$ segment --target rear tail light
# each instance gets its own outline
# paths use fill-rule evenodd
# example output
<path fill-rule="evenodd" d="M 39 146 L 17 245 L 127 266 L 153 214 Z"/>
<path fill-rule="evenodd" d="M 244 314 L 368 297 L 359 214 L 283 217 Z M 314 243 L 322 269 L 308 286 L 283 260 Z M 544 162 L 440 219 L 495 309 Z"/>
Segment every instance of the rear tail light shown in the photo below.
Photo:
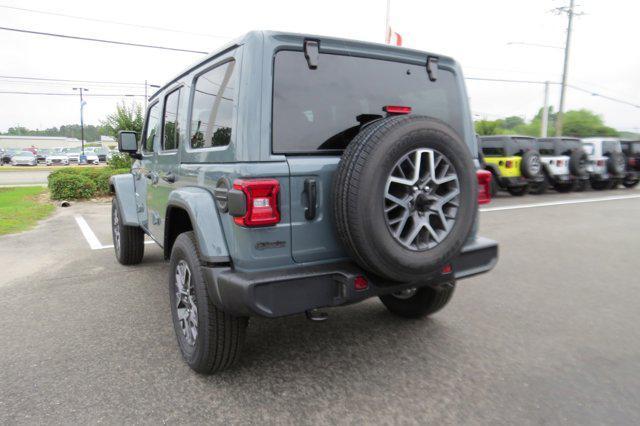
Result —
<path fill-rule="evenodd" d="M 452 268 L 451 264 L 447 264 L 442 268 L 441 273 L 444 274 L 450 274 L 452 272 Z"/>
<path fill-rule="evenodd" d="M 634 158 L 629 158 L 629 166 L 634 167 L 636 166 L 636 159 Z"/>
<path fill-rule="evenodd" d="M 398 114 L 402 115 L 405 114 L 409 114 L 412 112 L 412 108 L 408 106 L 399 106 L 389 105 L 383 107 L 383 111 L 387 112 L 389 114 Z"/>
<path fill-rule="evenodd" d="M 240 226 L 253 227 L 274 225 L 280 222 L 280 214 L 278 206 L 279 182 L 275 179 L 255 179 L 253 180 L 235 180 L 233 184 L 233 188 L 244 193 L 246 201 L 246 213 L 242 216 L 234 217 L 234 222 Z"/>
<path fill-rule="evenodd" d="M 604 160 L 597 160 L 597 163 L 596 161 L 597 166 L 604 166 L 605 164 Z"/>
<path fill-rule="evenodd" d="M 354 280 L 354 289 L 358 291 L 366 290 L 368 287 L 368 280 L 363 276 L 357 276 Z"/>
<path fill-rule="evenodd" d="M 564 163 L 563 160 L 557 160 L 556 163 L 557 166 L 559 167 L 563 166 Z"/>
<path fill-rule="evenodd" d="M 506 168 L 511 168 L 513 166 L 513 162 L 509 160 L 508 162 L 507 160 L 505 164 Z"/>
<path fill-rule="evenodd" d="M 492 175 L 490 171 L 484 170 L 477 170 L 478 190 L 478 203 L 480 205 L 489 203 L 491 200 L 491 191 L 490 184 L 491 186 Z"/>

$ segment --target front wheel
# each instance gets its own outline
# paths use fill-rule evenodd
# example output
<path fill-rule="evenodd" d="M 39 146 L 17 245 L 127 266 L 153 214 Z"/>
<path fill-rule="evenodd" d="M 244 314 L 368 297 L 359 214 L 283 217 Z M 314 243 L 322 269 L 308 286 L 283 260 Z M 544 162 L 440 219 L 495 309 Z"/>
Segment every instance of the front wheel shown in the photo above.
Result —
<path fill-rule="evenodd" d="M 640 180 L 629 180 L 625 179 L 622 183 L 622 185 L 626 188 L 633 188 L 638 185 L 639 182 L 640 184 Z"/>
<path fill-rule="evenodd" d="M 112 198 L 112 234 L 115 253 L 118 262 L 124 265 L 133 265 L 141 262 L 144 254 L 144 232 L 140 227 L 132 226 L 126 226 L 122 221 L 121 214 L 116 197 Z"/>
<path fill-rule="evenodd" d="M 592 179 L 591 184 L 592 189 L 597 190 L 603 190 L 607 189 L 610 184 L 609 180 L 597 181 L 593 180 Z"/>
<path fill-rule="evenodd" d="M 212 374 L 229 367 L 236 362 L 240 354 L 249 318 L 234 316 L 226 313 L 214 305 L 208 294 L 203 274 L 197 243 L 193 232 L 186 232 L 178 235 L 171 252 L 169 274 L 169 291 L 173 324 L 182 356 L 190 368 L 201 374 Z"/>
<path fill-rule="evenodd" d="M 419 318 L 427 316 L 437 312 L 443 308 L 449 301 L 452 297 L 455 289 L 455 282 L 451 282 L 432 287 L 424 287 L 417 289 L 413 288 L 394 293 L 387 295 L 380 296 L 380 300 L 390 312 L 396 315 L 407 318 Z"/>

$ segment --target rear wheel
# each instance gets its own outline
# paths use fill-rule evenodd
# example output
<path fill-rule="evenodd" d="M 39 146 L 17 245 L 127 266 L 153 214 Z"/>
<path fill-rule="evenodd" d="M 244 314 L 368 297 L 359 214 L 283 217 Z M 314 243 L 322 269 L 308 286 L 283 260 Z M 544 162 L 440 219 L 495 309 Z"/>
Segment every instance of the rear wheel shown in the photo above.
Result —
<path fill-rule="evenodd" d="M 640 180 L 634 179 L 636 180 L 631 180 L 625 179 L 622 183 L 622 185 L 626 188 L 633 188 L 638 185 L 639 182 L 640 184 Z"/>
<path fill-rule="evenodd" d="M 387 295 L 380 296 L 380 299 L 387 309 L 394 314 L 406 318 L 419 318 L 430 315 L 442 309 L 449 301 L 452 297 L 455 289 L 455 282 L 450 282 L 431 287 L 424 287 L 417 289 L 413 288 L 394 293 Z"/>
<path fill-rule="evenodd" d="M 606 180 L 602 181 L 591 181 L 591 187 L 595 190 L 601 190 L 608 189 L 606 188 L 610 185 L 610 181 L 609 180 Z"/>
<path fill-rule="evenodd" d="M 184 232 L 177 237 L 171 252 L 169 274 L 169 290 L 173 323 L 178 342 L 183 358 L 189 366 L 198 373 L 211 374 L 229 367 L 236 362 L 239 357 L 244 340 L 248 319 L 231 315 L 218 308 L 212 303 L 207 291 L 194 232 Z"/>
<path fill-rule="evenodd" d="M 115 253 L 118 262 L 124 265 L 131 265 L 141 263 L 144 253 L 144 232 L 140 227 L 132 226 L 127 226 L 123 224 L 120 210 L 118 204 L 116 197 L 112 198 L 112 235 Z"/>
<path fill-rule="evenodd" d="M 524 185 L 526 186 L 515 187 L 511 187 L 507 188 L 507 190 L 511 195 L 516 196 L 523 196 L 528 193 L 529 189 L 528 185 Z"/>
<path fill-rule="evenodd" d="M 496 195 L 497 195 L 499 187 L 499 183 L 497 177 L 492 172 L 492 178 L 490 184 L 490 194 L 493 199 Z"/>
<path fill-rule="evenodd" d="M 574 188 L 574 191 L 578 192 L 582 192 L 586 190 L 587 188 L 588 183 L 587 181 L 583 179 L 578 179 L 580 180 L 576 181 Z"/>
<path fill-rule="evenodd" d="M 564 193 L 570 192 L 576 185 L 572 183 L 559 183 L 555 185 L 554 184 L 554 188 L 557 192 Z"/>
<path fill-rule="evenodd" d="M 530 184 L 530 188 L 529 193 L 536 195 L 540 195 L 545 193 L 547 190 L 549 186 L 549 181 L 547 175 L 543 173 L 542 176 L 543 180 L 541 182 L 537 182 L 532 184 Z"/>

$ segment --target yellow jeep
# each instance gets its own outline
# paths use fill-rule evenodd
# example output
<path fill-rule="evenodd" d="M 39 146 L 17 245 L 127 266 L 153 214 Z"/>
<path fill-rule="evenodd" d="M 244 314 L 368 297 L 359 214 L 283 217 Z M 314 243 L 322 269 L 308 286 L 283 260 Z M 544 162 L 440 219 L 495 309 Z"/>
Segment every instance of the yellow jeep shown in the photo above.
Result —
<path fill-rule="evenodd" d="M 542 170 L 540 156 L 537 150 L 535 138 L 523 136 L 509 136 L 497 135 L 495 136 L 483 136 L 479 137 L 481 150 L 484 160 L 484 168 L 492 173 L 492 192 L 494 196 L 499 188 L 506 190 L 514 196 L 526 195 L 530 190 L 538 192 L 544 180 Z"/>

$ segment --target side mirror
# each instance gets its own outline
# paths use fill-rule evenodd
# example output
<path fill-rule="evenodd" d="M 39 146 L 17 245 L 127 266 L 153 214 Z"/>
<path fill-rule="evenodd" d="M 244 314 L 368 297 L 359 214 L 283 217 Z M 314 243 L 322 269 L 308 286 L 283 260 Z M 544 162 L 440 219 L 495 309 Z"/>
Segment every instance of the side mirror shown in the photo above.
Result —
<path fill-rule="evenodd" d="M 137 155 L 138 147 L 137 140 L 137 136 L 136 132 L 132 131 L 119 131 L 118 136 L 118 148 L 119 152 L 123 153 L 127 153 L 135 158 Z"/>

